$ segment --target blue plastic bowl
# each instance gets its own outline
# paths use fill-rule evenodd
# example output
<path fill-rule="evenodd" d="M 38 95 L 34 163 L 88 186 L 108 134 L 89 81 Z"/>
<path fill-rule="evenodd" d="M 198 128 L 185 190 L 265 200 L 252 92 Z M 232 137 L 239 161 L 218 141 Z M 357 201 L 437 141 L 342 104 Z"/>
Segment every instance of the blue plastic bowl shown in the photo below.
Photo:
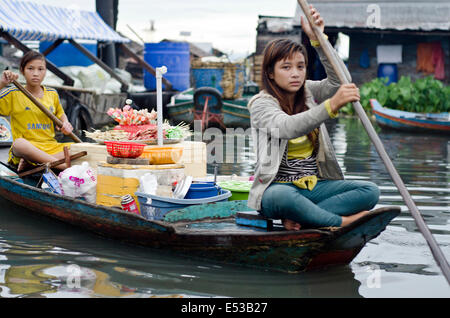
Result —
<path fill-rule="evenodd" d="M 219 187 L 212 182 L 203 182 L 199 183 L 192 183 L 187 193 L 186 194 L 185 199 L 198 199 L 211 197 L 216 196 L 220 193 L 220 187 Z"/>

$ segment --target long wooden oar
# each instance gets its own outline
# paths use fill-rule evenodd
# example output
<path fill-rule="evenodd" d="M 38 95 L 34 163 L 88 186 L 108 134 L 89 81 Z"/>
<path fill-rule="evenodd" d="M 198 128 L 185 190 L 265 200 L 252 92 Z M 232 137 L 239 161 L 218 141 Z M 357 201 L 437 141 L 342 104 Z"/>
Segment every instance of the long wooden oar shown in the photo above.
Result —
<path fill-rule="evenodd" d="M 389 157 L 381 141 L 366 114 L 360 102 L 353 102 L 353 106 L 364 127 L 388 171 L 391 177 L 398 189 L 413 217 L 418 228 L 423 235 L 427 242 L 437 263 L 440 267 L 448 283 L 450 284 L 450 270 L 449 265 L 445 257 L 431 233 L 402 180 Z M 309 5 L 306 0 L 297 0 L 302 9 L 328 60 L 331 64 L 335 72 L 338 76 L 342 84 L 350 84 L 337 60 L 330 43 L 324 36 L 321 30 L 315 24 L 311 14 Z"/>
<path fill-rule="evenodd" d="M 32 101 L 42 112 L 44 112 L 60 129 L 63 125 L 62 121 L 58 118 L 47 108 L 41 103 L 24 87 L 18 82 L 15 80 L 13 80 L 13 84 Z M 71 132 L 67 135 L 69 136 L 77 143 L 81 143 L 82 141 L 72 132 Z"/>

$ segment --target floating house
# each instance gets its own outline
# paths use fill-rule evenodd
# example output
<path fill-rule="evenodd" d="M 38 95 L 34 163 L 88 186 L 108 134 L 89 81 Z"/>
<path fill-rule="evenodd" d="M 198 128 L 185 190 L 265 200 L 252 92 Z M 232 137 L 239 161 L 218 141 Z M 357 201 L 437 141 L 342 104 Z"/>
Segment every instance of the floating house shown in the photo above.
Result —
<path fill-rule="evenodd" d="M 338 35 L 346 34 L 349 39 L 349 47 L 347 64 L 355 83 L 359 84 L 369 81 L 378 76 L 386 75 L 390 81 L 394 81 L 402 75 L 409 76 L 413 79 L 429 75 L 448 83 L 450 79 L 450 2 L 446 0 L 428 1 L 415 0 L 411 1 L 400 0 L 380 1 L 363 0 L 359 1 L 350 0 L 337 2 L 328 0 L 313 0 L 309 2 L 320 11 L 326 22 L 326 34 L 331 38 L 332 42 L 338 39 Z M 304 14 L 298 5 L 293 23 L 294 27 L 300 27 L 300 15 Z"/>
<path fill-rule="evenodd" d="M 425 1 L 415 0 L 411 1 L 399 0 L 383 1 L 359 0 L 334 1 L 330 0 L 311 0 L 308 2 L 317 8 L 326 21 L 326 27 L 325 31 L 331 44 L 336 47 L 347 65 L 355 83 L 359 85 L 378 77 L 388 77 L 389 81 L 395 81 L 403 75 L 410 76 L 413 80 L 424 76 L 431 75 L 447 84 L 450 80 L 450 4 L 449 0 Z M 306 36 L 302 32 L 300 24 L 300 16 L 304 14 L 298 4 L 294 17 L 259 16 L 255 52 L 250 58 L 252 65 L 251 79 L 259 85 L 263 49 L 269 41 L 278 38 L 290 38 L 302 42 L 307 48 L 309 55 L 308 78 L 316 80 L 326 76 L 320 63 Z"/>

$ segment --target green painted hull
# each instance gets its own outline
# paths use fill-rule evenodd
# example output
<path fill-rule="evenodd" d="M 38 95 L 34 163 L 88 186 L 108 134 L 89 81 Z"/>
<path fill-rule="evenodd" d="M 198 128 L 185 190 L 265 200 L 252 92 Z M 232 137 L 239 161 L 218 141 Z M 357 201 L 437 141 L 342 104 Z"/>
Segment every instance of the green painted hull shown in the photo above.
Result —
<path fill-rule="evenodd" d="M 237 100 L 224 100 L 223 103 L 222 113 L 223 117 L 223 124 L 228 128 L 234 128 L 241 127 L 245 129 L 250 127 L 250 114 L 247 108 L 248 97 Z M 192 100 L 178 100 L 172 105 L 167 105 L 167 114 L 172 124 L 177 124 L 181 122 L 192 124 L 194 120 L 194 105 Z"/>

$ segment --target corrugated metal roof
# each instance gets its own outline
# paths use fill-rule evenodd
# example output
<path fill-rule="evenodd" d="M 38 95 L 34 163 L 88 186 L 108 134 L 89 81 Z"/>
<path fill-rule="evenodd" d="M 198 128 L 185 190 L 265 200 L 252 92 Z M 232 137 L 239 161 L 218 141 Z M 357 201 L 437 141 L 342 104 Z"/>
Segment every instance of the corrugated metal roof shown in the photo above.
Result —
<path fill-rule="evenodd" d="M 364 28 L 385 30 L 389 29 L 398 30 L 409 30 L 430 31 L 435 30 L 446 31 L 450 31 L 450 1 L 404 1 L 400 0 L 380 1 L 354 1 L 350 0 L 344 1 L 317 0 L 308 2 L 317 8 L 326 21 L 326 25 L 330 27 L 349 28 Z M 303 13 L 299 5 L 297 5 L 296 13 L 294 19 L 294 24 L 299 25 L 300 17 Z"/>
<path fill-rule="evenodd" d="M 121 36 L 106 24 L 99 15 L 95 12 L 79 10 L 73 10 L 62 7 L 57 7 L 16 0 L 0 0 L 0 30 L 4 31 L 22 41 L 54 41 L 58 39 L 83 39 L 110 42 L 126 43 L 130 40 Z"/>

